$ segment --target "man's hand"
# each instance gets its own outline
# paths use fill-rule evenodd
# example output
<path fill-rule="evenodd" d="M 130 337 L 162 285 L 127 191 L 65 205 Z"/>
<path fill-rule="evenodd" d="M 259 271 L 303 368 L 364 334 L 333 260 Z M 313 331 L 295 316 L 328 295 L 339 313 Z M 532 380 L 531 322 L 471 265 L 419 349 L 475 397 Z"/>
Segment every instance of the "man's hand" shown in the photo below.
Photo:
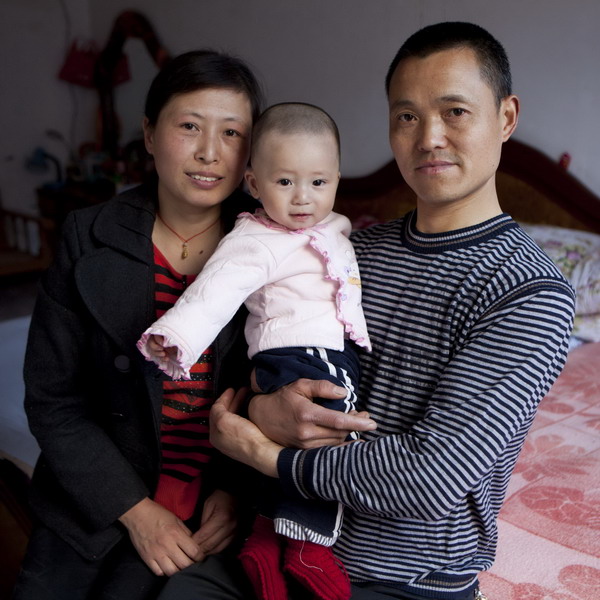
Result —
<path fill-rule="evenodd" d="M 133 544 L 142 559 L 155 575 L 160 576 L 165 575 L 169 576 L 199 560 L 202 556 L 199 545 L 192 537 L 191 532 L 180 519 L 168 510 L 149 498 L 145 498 L 121 516 L 119 520 L 124 524 L 128 531 Z"/>
<path fill-rule="evenodd" d="M 203 508 L 201 523 L 199 530 L 193 534 L 192 538 L 198 544 L 200 551 L 200 562 L 208 556 L 224 550 L 232 541 L 237 527 L 237 515 L 235 498 L 222 490 L 217 490 L 207 498 Z"/>
<path fill-rule="evenodd" d="M 334 399 L 346 396 L 346 390 L 326 381 L 317 381 L 301 379 L 271 394 L 257 395 L 251 401 L 249 407 L 249 417 L 267 437 L 283 446 L 305 449 L 344 443 L 349 433 L 353 431 L 369 431 L 376 428 L 376 423 L 364 412 L 347 414 L 334 410 L 328 409 L 313 403 L 312 398 L 325 398 Z"/>
<path fill-rule="evenodd" d="M 232 389 L 228 389 L 219 398 L 212 407 L 209 418 L 210 428 L 210 441 L 213 446 L 223 453 L 232 458 L 246 464 L 271 477 L 277 477 L 277 459 L 282 447 L 268 439 L 252 422 L 236 414 L 247 393 L 245 389 L 239 390 L 236 394 Z"/>

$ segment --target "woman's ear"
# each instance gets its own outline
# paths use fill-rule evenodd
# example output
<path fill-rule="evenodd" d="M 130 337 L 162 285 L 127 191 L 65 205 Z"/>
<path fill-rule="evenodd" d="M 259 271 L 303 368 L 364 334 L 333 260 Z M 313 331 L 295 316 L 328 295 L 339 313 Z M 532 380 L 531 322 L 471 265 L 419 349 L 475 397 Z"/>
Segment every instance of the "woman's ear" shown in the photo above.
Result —
<path fill-rule="evenodd" d="M 254 172 L 250 166 L 246 170 L 245 175 L 245 179 L 251 194 L 255 199 L 259 199 L 260 195 L 256 178 Z"/>
<path fill-rule="evenodd" d="M 153 154 L 153 138 L 154 128 L 151 126 L 147 117 L 144 117 L 142 124 L 144 136 L 144 141 L 145 147 L 147 152 L 151 155 Z"/>

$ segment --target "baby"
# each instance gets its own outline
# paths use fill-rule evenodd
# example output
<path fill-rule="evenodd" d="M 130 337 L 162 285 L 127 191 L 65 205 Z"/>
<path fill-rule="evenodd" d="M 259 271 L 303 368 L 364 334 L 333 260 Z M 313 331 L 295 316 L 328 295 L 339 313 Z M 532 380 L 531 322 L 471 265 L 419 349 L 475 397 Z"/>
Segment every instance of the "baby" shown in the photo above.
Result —
<path fill-rule="evenodd" d="M 360 365 L 354 349 L 355 345 L 371 350 L 361 303 L 360 277 L 349 235 L 351 228 L 348 218 L 332 212 L 339 178 L 340 152 L 338 129 L 329 115 L 315 106 L 299 103 L 285 103 L 272 106 L 263 113 L 254 127 L 250 165 L 245 176 L 250 193 L 263 204 L 254 214 L 242 213 L 232 232 L 225 236 L 200 274 L 171 309 L 145 332 L 137 345 L 144 355 L 172 377 L 189 379 L 190 368 L 244 302 L 249 312 L 245 334 L 254 368 L 252 386 L 255 391 L 269 393 L 300 378 L 328 380 L 348 390 L 344 400 L 316 400 L 324 406 L 348 412 L 354 409 Z M 343 600 L 351 596 L 347 574 L 331 550 L 341 528 L 342 512 L 339 504 L 285 499 L 278 502 L 272 520 L 260 515 L 239 557 L 260 598 L 267 600 L 288 599 L 283 571 L 323 600 Z"/>

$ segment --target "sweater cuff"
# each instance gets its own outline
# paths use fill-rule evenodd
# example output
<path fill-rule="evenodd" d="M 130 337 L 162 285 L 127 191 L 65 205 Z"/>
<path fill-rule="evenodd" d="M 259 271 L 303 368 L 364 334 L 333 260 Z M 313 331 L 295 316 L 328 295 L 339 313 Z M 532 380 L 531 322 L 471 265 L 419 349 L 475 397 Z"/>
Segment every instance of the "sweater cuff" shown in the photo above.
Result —
<path fill-rule="evenodd" d="M 310 450 L 301 450 L 289 448 L 284 448 L 279 454 L 277 464 L 277 468 L 282 488 L 285 494 L 291 497 L 296 498 L 312 499 L 318 497 L 312 484 L 313 479 L 312 474 L 316 457 L 320 449 Z"/>

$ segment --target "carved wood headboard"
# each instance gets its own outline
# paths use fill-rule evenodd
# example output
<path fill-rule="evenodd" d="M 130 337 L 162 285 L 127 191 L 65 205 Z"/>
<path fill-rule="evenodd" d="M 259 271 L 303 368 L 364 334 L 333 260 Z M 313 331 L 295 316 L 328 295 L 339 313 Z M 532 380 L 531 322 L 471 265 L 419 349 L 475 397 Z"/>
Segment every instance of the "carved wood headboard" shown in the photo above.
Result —
<path fill-rule="evenodd" d="M 511 139 L 504 144 L 497 176 L 497 188 L 502 209 L 520 222 L 554 225 L 600 233 L 600 198 L 558 164 L 539 151 L 521 142 Z M 415 206 L 415 195 L 403 179 L 394 161 L 391 161 L 373 173 L 359 178 L 342 178 L 339 184 L 335 210 L 348 216 L 353 222 L 364 217 L 379 221 L 386 221 L 403 215 Z"/>

